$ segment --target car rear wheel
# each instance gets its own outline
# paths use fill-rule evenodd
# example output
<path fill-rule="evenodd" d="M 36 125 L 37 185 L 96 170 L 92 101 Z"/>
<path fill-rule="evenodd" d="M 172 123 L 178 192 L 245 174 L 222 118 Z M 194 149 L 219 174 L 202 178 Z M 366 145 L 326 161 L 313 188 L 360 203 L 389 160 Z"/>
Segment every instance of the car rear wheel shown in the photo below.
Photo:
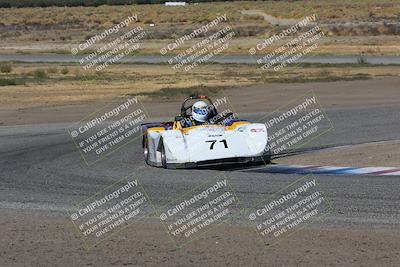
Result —
<path fill-rule="evenodd" d="M 146 164 L 149 165 L 149 148 L 147 135 L 144 135 L 143 140 L 143 151 L 144 159 Z"/>
<path fill-rule="evenodd" d="M 264 162 L 264 163 L 269 164 L 271 163 L 271 151 L 268 147 L 268 150 L 266 151 L 262 157 Z"/>

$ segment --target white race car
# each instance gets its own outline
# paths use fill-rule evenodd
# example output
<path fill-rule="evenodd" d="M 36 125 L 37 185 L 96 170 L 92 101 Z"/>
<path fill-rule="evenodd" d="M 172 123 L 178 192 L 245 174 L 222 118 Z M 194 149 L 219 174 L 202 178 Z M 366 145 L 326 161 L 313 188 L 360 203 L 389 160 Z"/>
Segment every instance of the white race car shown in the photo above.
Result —
<path fill-rule="evenodd" d="M 143 150 L 145 161 L 148 165 L 166 168 L 185 168 L 208 167 L 232 164 L 270 163 L 270 152 L 267 146 L 268 136 L 267 130 L 265 125 L 260 123 L 253 123 L 235 118 L 232 112 L 218 113 L 211 100 L 205 96 L 198 96 L 192 95 L 183 102 L 180 115 L 175 117 L 174 121 L 166 122 L 148 123 L 142 124 L 143 144 Z M 193 105 L 186 105 L 196 99 L 205 100 L 209 102 L 211 123 L 188 127 L 185 127 L 185 121 L 190 120 L 190 111 Z"/>

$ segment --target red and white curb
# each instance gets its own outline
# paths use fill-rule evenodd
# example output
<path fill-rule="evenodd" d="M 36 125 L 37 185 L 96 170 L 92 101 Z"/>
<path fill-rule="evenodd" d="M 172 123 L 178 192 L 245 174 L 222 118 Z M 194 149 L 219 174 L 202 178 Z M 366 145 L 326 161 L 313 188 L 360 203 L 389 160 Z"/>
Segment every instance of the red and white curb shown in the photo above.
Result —
<path fill-rule="evenodd" d="M 385 176 L 400 176 L 400 167 L 343 167 L 327 166 L 305 165 L 281 165 L 270 165 L 266 167 L 247 170 L 247 171 L 252 172 L 282 173 L 308 174 L 310 173 L 315 174 L 342 175 L 362 175 Z"/>

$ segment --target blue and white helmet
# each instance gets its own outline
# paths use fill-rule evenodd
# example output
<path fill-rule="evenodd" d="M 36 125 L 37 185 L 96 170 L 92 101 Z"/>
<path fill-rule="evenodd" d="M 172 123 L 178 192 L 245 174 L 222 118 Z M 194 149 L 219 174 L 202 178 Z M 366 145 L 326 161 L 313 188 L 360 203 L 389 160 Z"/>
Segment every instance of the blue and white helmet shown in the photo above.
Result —
<path fill-rule="evenodd" d="M 192 107 L 192 118 L 197 121 L 202 122 L 206 122 L 209 114 L 209 110 L 208 105 L 206 102 L 202 101 L 198 101 L 194 103 Z"/>

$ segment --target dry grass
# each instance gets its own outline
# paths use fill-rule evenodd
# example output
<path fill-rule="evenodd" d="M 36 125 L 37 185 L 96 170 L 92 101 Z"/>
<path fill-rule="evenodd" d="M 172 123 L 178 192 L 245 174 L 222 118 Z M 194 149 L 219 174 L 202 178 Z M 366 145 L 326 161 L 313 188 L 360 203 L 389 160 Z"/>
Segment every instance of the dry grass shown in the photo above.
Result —
<path fill-rule="evenodd" d="M 358 55 L 362 54 L 369 55 L 391 55 L 400 56 L 400 36 L 364 36 L 355 38 L 343 37 L 329 37 L 325 38 L 318 44 L 318 48 L 310 53 L 312 55 Z M 69 54 L 71 49 L 77 45 L 71 43 L 59 42 L 61 43 L 44 41 L 32 42 L 26 40 L 22 41 L 2 44 L 0 39 L 0 46 L 2 49 L 2 53 L 24 53 L 31 54 L 46 53 Z M 262 38 L 247 37 L 245 38 L 239 38 L 231 40 L 229 47 L 220 54 L 233 55 L 248 55 L 249 49 L 262 42 Z M 155 40 L 145 40 L 138 51 L 138 55 L 160 55 L 160 49 L 166 45 L 167 41 Z M 188 48 L 193 42 L 189 41 L 174 51 L 178 52 Z M 93 46 L 93 49 L 105 45 L 102 43 Z M 262 53 L 267 53 L 268 49 L 264 49 Z"/>
<path fill-rule="evenodd" d="M 210 21 L 218 15 L 226 13 L 231 21 L 250 22 L 259 21 L 258 17 L 242 15 L 240 10 L 258 9 L 276 17 L 293 18 L 300 18 L 315 12 L 321 20 L 360 21 L 369 21 L 373 19 L 397 19 L 400 11 L 400 2 L 391 0 L 356 0 L 352 1 L 334 0 L 322 2 L 318 0 L 309 1 L 305 0 L 289 2 L 285 1 L 230 2 L 202 3 L 198 5 L 191 5 L 184 7 L 167 7 L 163 5 L 142 5 L 120 6 L 78 7 L 20 8 L 0 9 L 0 23 L 13 24 L 66 25 L 82 25 L 92 27 L 108 27 L 124 19 L 130 14 L 138 14 L 142 23 L 171 24 L 190 24 Z"/>
<path fill-rule="evenodd" d="M 20 8 L 0 9 L 0 46 L 3 52 L 46 52 L 69 53 L 72 46 L 82 42 L 87 38 L 118 23 L 133 14 L 137 14 L 139 18 L 138 24 L 144 26 L 152 39 L 145 42 L 144 49 L 139 52 L 145 54 L 158 54 L 160 48 L 166 44 L 165 39 L 178 37 L 223 14 L 227 14 L 230 24 L 237 34 L 230 48 L 224 52 L 228 54 L 246 54 L 249 48 L 267 36 L 280 31 L 283 27 L 276 27 L 263 20 L 258 16 L 242 15 L 241 10 L 260 10 L 275 17 L 298 19 L 316 12 L 321 23 L 328 25 L 324 29 L 328 36 L 336 37 L 342 41 L 325 43 L 317 53 L 331 53 L 350 54 L 359 53 L 396 55 L 400 54 L 399 40 L 394 32 L 395 27 L 390 27 L 386 24 L 362 25 L 354 24 L 343 26 L 343 22 L 380 22 L 384 20 L 398 22 L 400 11 L 400 1 L 384 0 L 379 1 L 367 0 L 344 1 L 340 0 L 323 1 L 315 0 L 309 1 L 303 0 L 289 2 L 284 1 L 230 2 L 204 3 L 182 7 L 166 7 L 162 5 L 101 6 L 97 7 L 59 7 L 37 8 Z M 353 39 L 352 44 L 348 44 L 346 37 L 340 39 L 341 36 L 359 36 Z M 367 44 L 374 40 L 373 35 L 383 39 L 375 44 Z M 147 27 L 151 23 L 156 23 L 155 27 Z M 342 23 L 341 26 L 331 26 L 336 23 Z"/>
<path fill-rule="evenodd" d="M 37 106 L 53 106 L 96 101 L 123 95 L 146 95 L 150 97 L 173 97 L 181 89 L 185 94 L 189 90 L 195 90 L 200 89 L 212 93 L 219 88 L 225 89 L 250 85 L 274 82 L 302 82 L 348 80 L 370 78 L 382 76 L 398 76 L 400 72 L 400 66 L 348 66 L 322 67 L 318 65 L 308 65 L 301 68 L 289 67 L 278 73 L 262 72 L 255 66 L 249 65 L 223 65 L 213 64 L 200 66 L 193 72 L 183 75 L 174 71 L 166 65 L 151 65 L 147 64 L 127 65 L 114 65 L 98 75 L 94 72 L 83 72 L 79 66 L 73 65 L 61 66 L 49 64 L 15 64 L 12 73 L 1 73 L 0 79 L 24 79 L 24 84 L 9 85 L 0 87 L 0 107 L 15 107 L 19 108 Z M 55 71 L 45 72 L 54 67 Z M 68 70 L 66 74 L 64 70 Z"/>

